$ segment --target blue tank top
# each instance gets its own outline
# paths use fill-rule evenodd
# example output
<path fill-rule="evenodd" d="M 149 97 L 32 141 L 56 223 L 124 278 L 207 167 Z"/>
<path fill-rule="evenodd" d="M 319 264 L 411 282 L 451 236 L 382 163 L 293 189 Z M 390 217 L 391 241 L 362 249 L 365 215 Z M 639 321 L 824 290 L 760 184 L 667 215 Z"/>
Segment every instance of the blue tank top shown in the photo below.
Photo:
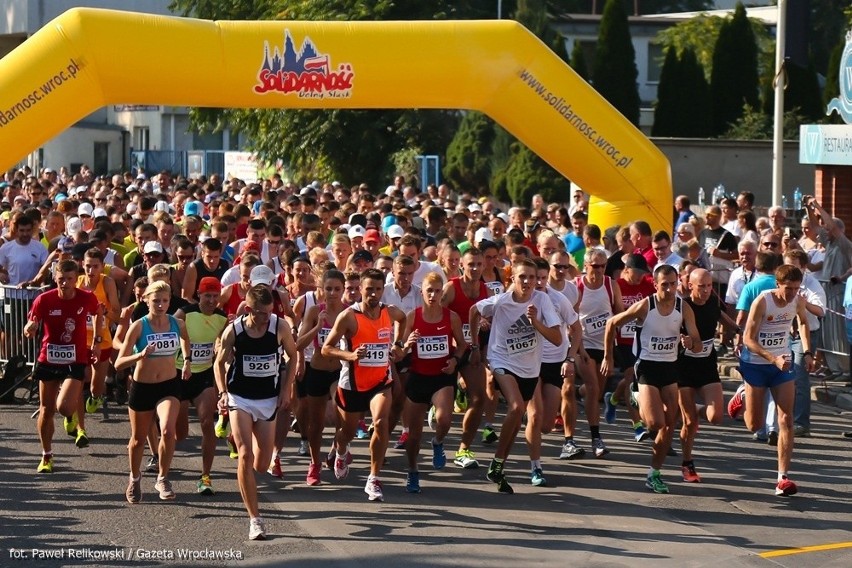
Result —
<path fill-rule="evenodd" d="M 150 318 L 146 315 L 141 319 L 142 331 L 135 345 L 135 352 L 139 353 L 146 349 L 148 345 L 154 345 L 155 349 L 148 357 L 175 357 L 180 347 L 180 333 L 177 319 L 170 315 L 167 315 L 169 322 L 169 331 L 160 333 L 153 330 L 150 325 Z"/>

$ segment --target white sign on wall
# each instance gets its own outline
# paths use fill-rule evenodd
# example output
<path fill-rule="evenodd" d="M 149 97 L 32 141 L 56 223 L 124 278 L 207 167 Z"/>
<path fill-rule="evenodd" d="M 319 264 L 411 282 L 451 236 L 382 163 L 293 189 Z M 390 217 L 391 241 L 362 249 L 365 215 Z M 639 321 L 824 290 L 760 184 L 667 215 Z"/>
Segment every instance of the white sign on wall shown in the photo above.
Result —
<path fill-rule="evenodd" d="M 799 161 L 803 164 L 832 165 L 845 165 L 852 166 L 852 125 L 800 125 L 800 152 Z"/>
<path fill-rule="evenodd" d="M 229 151 L 224 153 L 224 175 L 225 179 L 237 178 L 242 180 L 247 183 L 254 183 L 258 181 L 258 165 L 255 155 L 249 152 L 243 152 Z"/>

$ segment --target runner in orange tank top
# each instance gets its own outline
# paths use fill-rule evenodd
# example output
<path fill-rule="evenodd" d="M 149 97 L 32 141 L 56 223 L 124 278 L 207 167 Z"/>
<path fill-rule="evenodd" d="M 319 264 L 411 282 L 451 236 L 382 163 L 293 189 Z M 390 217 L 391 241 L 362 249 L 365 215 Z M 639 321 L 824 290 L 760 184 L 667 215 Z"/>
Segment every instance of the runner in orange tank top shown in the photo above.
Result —
<path fill-rule="evenodd" d="M 361 415 L 369 409 L 375 429 L 370 442 L 371 469 L 365 489 L 370 501 L 383 500 L 382 486 L 379 476 L 389 441 L 388 418 L 392 402 L 390 362 L 402 358 L 402 343 L 400 339 L 406 316 L 399 308 L 381 304 L 385 278 L 381 270 L 367 269 L 361 274 L 360 285 L 361 301 L 339 315 L 321 350 L 322 356 L 338 358 L 343 362 L 336 398 L 340 420 L 335 442 L 337 453 L 334 465 L 335 476 L 340 480 L 347 476 L 351 457 L 348 446 L 354 436 Z M 338 348 L 341 339 L 345 341 L 347 349 Z"/>

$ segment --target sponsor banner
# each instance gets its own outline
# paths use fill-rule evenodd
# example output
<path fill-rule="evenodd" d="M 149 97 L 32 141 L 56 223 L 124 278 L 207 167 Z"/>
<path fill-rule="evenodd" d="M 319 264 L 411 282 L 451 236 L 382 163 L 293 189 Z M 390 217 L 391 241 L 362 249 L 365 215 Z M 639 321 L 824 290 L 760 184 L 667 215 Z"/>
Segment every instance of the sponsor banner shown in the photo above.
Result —
<path fill-rule="evenodd" d="M 852 166 L 852 125 L 800 125 L 800 154 L 799 159 L 801 164 L 832 165 L 847 165 Z"/>
<path fill-rule="evenodd" d="M 224 175 L 225 179 L 237 178 L 242 180 L 247 183 L 255 183 L 258 179 L 258 165 L 254 154 L 247 152 L 240 152 L 230 151 L 224 153 Z"/>

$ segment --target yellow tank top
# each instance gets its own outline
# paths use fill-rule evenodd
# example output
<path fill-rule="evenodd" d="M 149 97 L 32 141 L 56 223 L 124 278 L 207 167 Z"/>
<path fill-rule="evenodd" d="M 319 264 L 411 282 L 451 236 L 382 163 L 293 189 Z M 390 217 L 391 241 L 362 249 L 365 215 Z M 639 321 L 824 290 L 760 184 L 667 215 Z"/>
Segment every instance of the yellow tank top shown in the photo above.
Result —
<path fill-rule="evenodd" d="M 91 290 L 97 298 L 99 303 L 108 308 L 109 304 L 103 285 L 103 274 L 97 284 L 94 290 Z M 112 336 L 110 330 L 110 323 L 108 320 L 101 333 L 102 340 L 100 344 L 101 349 L 107 349 L 112 347 Z M 87 341 L 90 346 L 93 339 L 94 333 L 93 325 L 94 321 L 94 316 L 90 316 L 87 325 Z M 86 280 L 85 275 L 78 276 L 77 287 L 83 288 L 85 284 Z"/>

